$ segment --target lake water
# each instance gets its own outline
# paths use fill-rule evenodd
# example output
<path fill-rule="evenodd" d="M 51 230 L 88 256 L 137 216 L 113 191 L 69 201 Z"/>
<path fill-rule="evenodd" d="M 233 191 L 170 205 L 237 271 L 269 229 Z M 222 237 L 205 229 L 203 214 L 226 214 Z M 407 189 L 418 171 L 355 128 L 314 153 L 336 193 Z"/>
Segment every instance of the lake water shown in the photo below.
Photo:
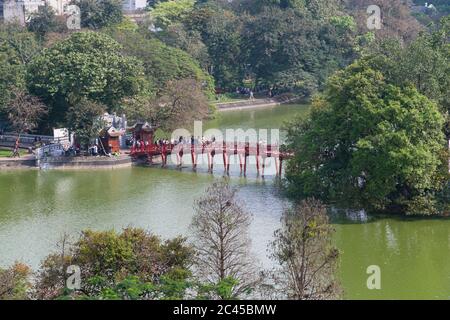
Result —
<path fill-rule="evenodd" d="M 17 260 L 25 262 L 36 268 L 43 257 L 55 248 L 56 243 L 64 232 L 77 236 L 81 230 L 88 228 L 96 230 L 118 229 L 128 226 L 143 227 L 165 238 L 188 234 L 187 230 L 193 213 L 192 205 L 195 198 L 201 195 L 211 182 L 222 175 L 223 170 L 218 164 L 214 175 L 207 174 L 202 167 L 196 173 L 186 166 L 183 170 L 135 167 L 115 170 L 75 171 L 0 171 L 0 266 L 6 266 Z M 367 218 L 356 215 L 349 217 L 339 215 L 332 218 L 336 231 L 335 241 L 342 254 L 339 273 L 346 297 L 350 299 L 377 298 L 394 299 L 420 298 L 431 299 L 449 299 L 450 292 L 450 219 Z M 256 178 L 256 172 L 250 172 L 247 178 L 240 177 L 237 166 L 231 172 L 231 182 L 240 187 L 239 196 L 253 216 L 251 228 L 252 247 L 253 253 L 263 267 L 271 267 L 266 249 L 279 222 L 283 209 L 290 203 L 280 195 L 274 178 Z M 291 105 L 223 113 L 218 119 L 205 124 L 205 128 L 279 128 L 285 120 L 292 119 L 294 115 L 304 116 L 308 112 L 308 107 Z M 377 264 L 381 269 L 381 290 L 368 290 L 366 284 L 367 277 L 366 268 Z"/>

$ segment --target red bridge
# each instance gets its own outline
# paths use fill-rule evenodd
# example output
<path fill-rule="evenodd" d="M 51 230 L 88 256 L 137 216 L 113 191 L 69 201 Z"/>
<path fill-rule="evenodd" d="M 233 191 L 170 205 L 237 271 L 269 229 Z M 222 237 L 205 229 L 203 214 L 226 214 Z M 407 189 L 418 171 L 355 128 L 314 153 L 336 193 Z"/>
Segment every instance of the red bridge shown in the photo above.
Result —
<path fill-rule="evenodd" d="M 177 166 L 181 167 L 183 164 L 183 156 L 190 155 L 193 170 L 197 168 L 199 156 L 206 155 L 208 164 L 208 171 L 212 172 L 214 168 L 214 158 L 218 156 L 222 157 L 225 172 L 229 172 L 230 168 L 230 156 L 239 156 L 240 171 L 247 174 L 248 160 L 252 155 L 256 161 L 256 168 L 259 175 L 261 168 L 263 176 L 266 165 L 266 158 L 275 158 L 276 174 L 281 175 L 283 161 L 293 155 L 288 152 L 281 152 L 279 146 L 261 143 L 241 143 L 235 142 L 229 143 L 225 142 L 210 142 L 202 144 L 197 144 L 183 143 L 173 144 L 161 143 L 163 144 L 145 143 L 133 144 L 130 155 L 135 158 L 143 158 L 147 159 L 149 163 L 153 163 L 153 157 L 157 156 L 161 156 L 162 162 L 162 166 L 166 166 L 169 155 L 176 155 Z"/>
<path fill-rule="evenodd" d="M 171 143 L 160 141 L 155 143 L 153 139 L 155 128 L 147 123 L 140 123 L 129 129 L 133 135 L 133 142 L 130 154 L 135 159 L 140 158 L 152 163 L 154 157 L 161 156 L 162 166 L 166 166 L 170 155 L 176 156 L 176 165 L 180 167 L 183 165 L 183 156 L 190 155 L 193 169 L 197 168 L 199 156 L 207 155 L 208 171 L 212 172 L 214 168 L 214 158 L 217 156 L 222 157 L 225 172 L 230 172 L 230 160 L 231 156 L 238 156 L 241 173 L 246 174 L 249 163 L 249 157 L 254 157 L 258 174 L 262 168 L 262 176 L 266 166 L 266 158 L 274 158 L 277 176 L 282 174 L 282 164 L 284 160 L 292 156 L 292 153 L 280 151 L 279 145 L 273 144 L 259 143 L 214 141 L 185 143 L 187 142 Z"/>

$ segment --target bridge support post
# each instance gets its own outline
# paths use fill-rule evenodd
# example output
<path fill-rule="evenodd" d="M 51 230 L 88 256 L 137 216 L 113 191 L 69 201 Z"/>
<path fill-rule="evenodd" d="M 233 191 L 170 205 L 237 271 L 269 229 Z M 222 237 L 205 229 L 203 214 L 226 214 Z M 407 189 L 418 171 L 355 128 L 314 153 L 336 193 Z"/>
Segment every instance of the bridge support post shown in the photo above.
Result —
<path fill-rule="evenodd" d="M 229 168 L 229 159 L 227 153 L 227 147 L 225 141 L 223 141 L 223 159 L 224 171 L 227 172 L 228 172 L 227 168 Z"/>
<path fill-rule="evenodd" d="M 214 162 L 215 152 L 214 148 L 211 152 L 211 165 L 210 169 L 211 173 L 213 172 Z"/>
<path fill-rule="evenodd" d="M 243 163 L 244 163 L 242 154 L 238 154 L 239 158 L 240 170 L 241 175 L 243 171 Z"/>
<path fill-rule="evenodd" d="M 274 160 L 275 158 L 275 163 L 276 175 L 278 176 L 280 175 L 279 166 L 279 157 L 275 157 Z"/>
<path fill-rule="evenodd" d="M 257 174 L 259 177 L 260 173 L 260 146 L 261 145 L 257 144 L 257 148 L 256 161 Z"/>
<path fill-rule="evenodd" d="M 282 175 L 282 168 L 283 158 L 280 157 L 279 164 L 279 171 L 278 169 L 279 173 L 280 178 Z"/>
<path fill-rule="evenodd" d="M 263 157 L 261 158 L 262 162 L 262 175 L 263 179 L 265 175 L 265 170 L 266 162 L 267 158 L 265 157 Z"/>
<path fill-rule="evenodd" d="M 177 154 L 178 166 L 178 167 L 182 167 L 183 163 L 183 156 L 184 154 L 182 150 Z"/>
<path fill-rule="evenodd" d="M 195 150 L 195 146 L 193 145 L 191 145 L 191 157 L 193 169 L 194 171 L 197 167 L 197 156 Z"/>
<path fill-rule="evenodd" d="M 245 155 L 244 156 L 244 176 L 246 176 L 247 164 L 247 157 L 249 156 Z"/>
<path fill-rule="evenodd" d="M 211 170 L 211 154 L 208 150 L 207 154 L 208 168 L 208 172 L 212 171 Z"/>

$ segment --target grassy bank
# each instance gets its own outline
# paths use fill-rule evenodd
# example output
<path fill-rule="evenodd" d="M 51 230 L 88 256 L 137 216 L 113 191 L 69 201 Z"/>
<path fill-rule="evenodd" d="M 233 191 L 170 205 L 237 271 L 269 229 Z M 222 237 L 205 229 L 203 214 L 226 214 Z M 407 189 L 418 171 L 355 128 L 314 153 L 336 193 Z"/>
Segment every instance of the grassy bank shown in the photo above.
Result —
<path fill-rule="evenodd" d="M 12 154 L 12 150 L 10 149 L 0 148 L 0 158 L 10 157 Z M 20 154 L 21 156 L 26 154 L 26 152 L 22 150 L 20 150 Z"/>

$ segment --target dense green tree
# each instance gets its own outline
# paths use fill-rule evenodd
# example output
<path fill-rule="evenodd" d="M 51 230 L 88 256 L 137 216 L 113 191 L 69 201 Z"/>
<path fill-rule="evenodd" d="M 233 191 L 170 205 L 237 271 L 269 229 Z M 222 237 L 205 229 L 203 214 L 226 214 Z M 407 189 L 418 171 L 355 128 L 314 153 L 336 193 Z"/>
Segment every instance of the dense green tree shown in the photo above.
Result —
<path fill-rule="evenodd" d="M 1 47 L 7 46 L 13 50 L 15 55 L 19 61 L 23 64 L 28 64 L 42 49 L 34 34 L 27 31 L 27 29 L 20 25 L 14 24 L 0 24 L 0 41 Z"/>
<path fill-rule="evenodd" d="M 0 117 L 2 117 L 3 109 L 7 104 L 11 96 L 11 92 L 12 88 L 24 88 L 25 84 L 26 64 L 37 54 L 40 49 L 40 47 L 33 34 L 27 31 L 23 27 L 12 24 L 0 24 Z"/>
<path fill-rule="evenodd" d="M 126 55 L 138 58 L 143 64 L 146 78 L 154 95 L 162 92 L 165 88 L 167 83 L 170 81 L 186 79 L 194 79 L 203 85 L 206 94 L 213 93 L 214 84 L 213 80 L 206 72 L 202 70 L 197 62 L 185 52 L 179 49 L 171 47 L 156 39 L 147 34 L 147 36 L 137 32 L 119 31 L 112 32 L 112 37 L 118 41 L 122 46 L 122 52 Z"/>
<path fill-rule="evenodd" d="M 14 87 L 24 87 L 25 67 L 21 62 L 19 58 L 12 48 L 4 42 L 0 42 L 0 114 L 4 107 L 8 102 L 11 96 L 11 89 Z"/>
<path fill-rule="evenodd" d="M 122 2 L 119 0 L 74 0 L 70 3 L 76 5 L 80 8 L 81 16 L 81 26 L 85 28 L 98 29 L 120 23 L 123 19 L 122 8 Z"/>
<path fill-rule="evenodd" d="M 51 119 L 53 123 L 63 121 L 71 102 L 83 97 L 107 106 L 109 111 L 117 107 L 123 98 L 133 96 L 145 90 L 146 83 L 141 62 L 133 57 L 126 57 L 121 52 L 122 46 L 105 34 L 92 32 L 76 32 L 66 39 L 57 43 L 44 51 L 33 60 L 28 69 L 28 84 L 31 92 L 43 98 L 51 108 Z"/>
<path fill-rule="evenodd" d="M 13 88 L 24 89 L 26 83 L 25 79 L 26 71 L 26 66 L 29 62 L 40 50 L 40 46 L 36 40 L 34 34 L 28 31 L 20 25 L 12 24 L 0 24 L 0 119 L 8 120 L 5 111 L 5 106 L 7 106 L 11 98 Z"/>
<path fill-rule="evenodd" d="M 410 44 L 407 46 L 402 46 L 398 41 L 392 40 L 381 42 L 368 57 L 372 65 L 383 72 L 391 83 L 402 85 L 412 84 L 416 87 L 418 91 L 437 102 L 441 108 L 443 112 L 450 112 L 450 43 L 449 39 L 450 33 L 450 16 L 443 19 L 428 32 L 422 34 Z"/>
<path fill-rule="evenodd" d="M 154 22 L 156 28 L 166 28 L 171 25 L 175 23 L 180 22 L 194 9 L 195 0 L 171 0 L 173 1 L 160 2 L 154 5 L 150 12 L 150 16 Z"/>
<path fill-rule="evenodd" d="M 101 120 L 101 116 L 106 112 L 106 106 L 90 101 L 84 97 L 78 100 L 71 102 L 66 117 L 67 126 L 70 131 L 75 134 L 76 138 L 80 145 L 86 148 L 91 141 L 99 136 L 100 130 L 104 128 L 105 123 Z"/>
<path fill-rule="evenodd" d="M 269 7 L 274 7 L 282 9 L 291 9 L 303 12 L 307 11 L 313 14 L 318 19 L 327 18 L 336 15 L 342 9 L 341 5 L 341 1 L 331 0 L 242 0 L 240 1 L 236 1 L 240 4 L 241 10 L 250 11 L 254 13 L 260 12 L 264 10 Z"/>
<path fill-rule="evenodd" d="M 429 31 L 423 33 L 416 39 L 406 46 L 402 46 L 398 40 L 386 40 L 382 41 L 372 48 L 369 54 L 364 58 L 376 69 L 382 71 L 386 78 L 390 83 L 402 86 L 412 85 L 416 87 L 418 91 L 437 103 L 442 113 L 447 119 L 447 123 L 445 131 L 448 140 L 450 137 L 450 120 L 449 116 L 450 110 L 450 72 L 450 44 L 449 40 L 450 30 L 450 18 L 442 18 L 440 22 L 430 27 Z"/>
<path fill-rule="evenodd" d="M 289 147 L 295 151 L 295 156 L 289 163 L 287 173 L 288 188 L 292 196 L 299 198 L 314 196 L 327 202 L 354 208 L 364 208 L 370 211 L 379 210 L 389 210 L 411 214 L 429 214 L 436 213 L 438 209 L 437 197 L 448 180 L 448 155 L 443 131 L 444 119 L 436 104 L 421 94 L 412 86 L 401 88 L 387 83 L 382 73 L 371 68 L 365 61 L 355 63 L 331 78 L 323 97 L 315 101 L 311 115 L 307 120 L 294 122 L 289 129 Z"/>
<path fill-rule="evenodd" d="M 209 55 L 212 59 L 211 72 L 215 79 L 217 86 L 224 88 L 233 88 L 241 84 L 244 77 L 245 67 L 246 60 L 242 53 L 241 35 L 242 25 L 240 18 L 236 16 L 230 11 L 219 9 L 209 19 L 204 26 L 202 32 L 203 36 L 203 40 L 207 47 Z"/>
<path fill-rule="evenodd" d="M 188 269 L 192 252 L 185 239 L 179 238 L 163 241 L 159 238 L 141 229 L 127 228 L 120 233 L 113 231 L 96 232 L 87 230 L 83 232 L 79 240 L 72 244 L 67 243 L 67 238 L 61 246 L 61 251 L 50 255 L 43 261 L 42 266 L 37 276 L 35 289 L 37 299 L 53 299 L 61 297 L 70 298 L 113 299 L 144 299 L 181 298 L 184 294 L 186 281 L 190 273 Z M 68 265 L 78 265 L 82 271 L 81 290 L 69 291 L 66 287 L 66 282 L 69 276 L 66 272 Z"/>
<path fill-rule="evenodd" d="M 212 62 L 208 52 L 208 49 L 203 40 L 201 36 L 201 33 L 196 30 L 189 30 L 184 24 L 180 23 L 169 25 L 164 31 L 159 32 L 156 34 L 157 38 L 164 42 L 166 44 L 172 47 L 178 48 L 184 51 L 194 58 L 199 64 L 202 69 L 206 71 L 211 69 Z"/>
<path fill-rule="evenodd" d="M 336 18 L 327 20 L 317 17 L 307 10 L 282 9 L 273 7 L 266 7 L 257 15 L 246 22 L 244 41 L 244 45 L 248 50 L 248 63 L 258 82 L 292 88 L 299 88 L 307 95 L 317 89 L 325 80 L 327 76 L 340 67 L 344 66 L 354 58 L 353 45 L 353 24 L 351 19 Z"/>

